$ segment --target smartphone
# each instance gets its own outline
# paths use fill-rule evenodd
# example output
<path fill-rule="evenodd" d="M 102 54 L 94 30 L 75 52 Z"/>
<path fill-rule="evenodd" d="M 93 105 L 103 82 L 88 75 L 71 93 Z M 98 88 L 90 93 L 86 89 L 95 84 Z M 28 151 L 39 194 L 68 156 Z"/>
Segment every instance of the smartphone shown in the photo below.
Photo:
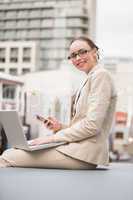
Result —
<path fill-rule="evenodd" d="M 36 115 L 36 118 L 41 121 L 45 123 L 48 121 L 48 120 L 43 117 L 39 115 Z"/>

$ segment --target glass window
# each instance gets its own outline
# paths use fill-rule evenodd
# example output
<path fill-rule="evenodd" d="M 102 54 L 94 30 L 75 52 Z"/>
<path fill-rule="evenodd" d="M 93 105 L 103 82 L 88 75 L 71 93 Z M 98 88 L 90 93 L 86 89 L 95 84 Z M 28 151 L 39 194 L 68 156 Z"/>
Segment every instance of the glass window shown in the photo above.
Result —
<path fill-rule="evenodd" d="M 10 39 L 11 40 L 15 38 L 16 36 L 16 31 L 15 31 L 9 30 L 11 31 L 4 31 L 4 39 L 9 40 Z"/>
<path fill-rule="evenodd" d="M 12 48 L 10 48 L 10 62 L 16 63 L 17 61 L 18 63 L 18 48 L 14 47 Z"/>
<path fill-rule="evenodd" d="M 0 40 L 3 40 L 4 36 L 4 31 L 1 30 L 0 33 Z"/>
<path fill-rule="evenodd" d="M 50 19 L 52 15 L 53 17 L 54 9 L 53 8 L 49 9 L 45 9 L 44 7 L 44 11 L 43 9 L 41 15 L 44 17 L 50 17 Z"/>
<path fill-rule="evenodd" d="M 40 30 L 30 30 L 28 33 L 28 38 L 39 38 L 40 36 Z"/>
<path fill-rule="evenodd" d="M 0 68 L 0 72 L 5 72 L 5 69 L 4 68 Z"/>
<path fill-rule="evenodd" d="M 81 16 L 85 14 L 84 11 L 85 10 L 81 7 L 80 9 L 78 5 L 74 7 L 72 7 L 68 9 L 67 10 L 66 12 L 67 16 Z M 74 8 L 74 13 L 73 11 Z"/>
<path fill-rule="evenodd" d="M 2 21 L 0 21 L 0 28 L 3 28 L 4 26 L 4 22 Z"/>
<path fill-rule="evenodd" d="M 3 90 L 2 88 L 3 95 L 3 99 L 15 99 L 15 86 L 14 85 L 4 84 L 3 85 Z"/>
<path fill-rule="evenodd" d="M 0 48 L 0 62 L 3 63 L 5 62 L 5 55 L 6 49 L 4 48 Z"/>
<path fill-rule="evenodd" d="M 23 28 L 28 27 L 28 21 L 26 20 L 18 20 L 16 26 L 19 28 Z"/>
<path fill-rule="evenodd" d="M 28 31 L 24 30 L 17 30 L 17 34 L 16 34 L 18 39 L 22 38 L 26 38 L 27 36 Z"/>
<path fill-rule="evenodd" d="M 6 21 L 5 23 L 5 27 L 8 28 L 15 28 L 16 26 L 16 21 Z"/>
<path fill-rule="evenodd" d="M 41 22 L 41 27 L 53 27 L 54 25 L 54 20 L 52 19 L 43 19 Z"/>
<path fill-rule="evenodd" d="M 82 24 L 82 19 L 76 18 L 69 19 L 68 17 L 67 22 L 68 27 L 69 26 L 74 26 L 72 27 L 77 26 L 83 25 Z"/>
<path fill-rule="evenodd" d="M 63 39 L 66 35 L 66 29 L 64 28 L 61 29 L 55 28 L 53 34 L 53 36 L 59 38 L 59 37 L 63 37 Z M 68 29 L 67 32 L 69 31 Z"/>
<path fill-rule="evenodd" d="M 82 29 L 75 28 L 75 29 L 70 30 L 69 28 L 67 31 L 67 37 L 76 37 L 81 36 L 83 32 L 82 33 Z"/>
<path fill-rule="evenodd" d="M 31 48 L 29 47 L 24 47 L 23 50 L 23 62 L 30 62 L 31 60 Z"/>
<path fill-rule="evenodd" d="M 71 42 L 69 40 L 68 44 L 67 41 L 63 39 L 54 38 L 53 40 L 44 40 L 46 41 L 42 40 L 40 46 L 42 48 L 48 49 L 51 48 L 65 48 L 67 46 L 69 46 L 67 45 Z"/>
<path fill-rule="evenodd" d="M 3 19 L 5 15 L 4 11 L 1 10 L 0 13 L 0 18 Z"/>
<path fill-rule="evenodd" d="M 15 18 L 16 16 L 16 11 L 7 11 L 6 13 L 6 17 L 9 18 Z"/>
<path fill-rule="evenodd" d="M 29 23 L 29 27 L 40 27 L 40 20 L 30 20 Z"/>
<path fill-rule="evenodd" d="M 21 10 L 19 11 L 18 12 L 18 16 L 19 18 L 23 18 L 28 17 L 29 13 L 29 11 L 27 10 Z"/>
<path fill-rule="evenodd" d="M 23 74 L 29 73 L 30 71 L 30 69 L 28 68 L 23 68 L 22 71 Z"/>
<path fill-rule="evenodd" d="M 49 30 L 41 30 L 40 34 L 41 38 L 46 38 L 44 37 L 49 38 L 50 36 L 50 39 L 53 35 L 53 31 Z"/>
<path fill-rule="evenodd" d="M 15 68 L 10 68 L 9 71 L 10 74 L 13 75 L 17 75 L 17 69 Z"/>
<path fill-rule="evenodd" d="M 31 10 L 29 14 L 31 15 L 29 16 L 35 18 L 36 17 L 40 17 L 41 13 L 40 10 Z"/>
<path fill-rule="evenodd" d="M 87 29 L 88 27 L 88 22 L 89 24 L 88 19 L 89 18 L 82 18 L 81 24 L 86 25 Z"/>
<path fill-rule="evenodd" d="M 57 27 L 65 27 L 66 25 L 66 18 L 57 18 L 56 20 L 55 18 L 54 26 Z"/>

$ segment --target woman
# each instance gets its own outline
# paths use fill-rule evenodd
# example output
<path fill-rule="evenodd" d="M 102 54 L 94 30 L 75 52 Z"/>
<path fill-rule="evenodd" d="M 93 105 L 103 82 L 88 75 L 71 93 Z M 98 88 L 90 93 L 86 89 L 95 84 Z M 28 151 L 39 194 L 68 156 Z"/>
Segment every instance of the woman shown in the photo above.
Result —
<path fill-rule="evenodd" d="M 102 67 L 98 65 L 98 48 L 93 41 L 88 38 L 84 37 L 80 37 L 73 40 L 70 45 L 69 54 L 68 58 L 78 70 L 84 71 L 87 75 L 87 78 L 84 82 L 81 87 L 76 94 L 72 107 L 72 116 L 71 121 L 69 126 L 67 127 L 61 124 L 55 119 L 49 117 L 44 123 L 47 128 L 51 129 L 56 133 L 51 136 L 47 136 L 35 139 L 32 141 L 31 145 L 62 141 L 67 143 L 60 146 L 45 150 L 41 150 L 32 152 L 28 152 L 23 150 L 17 149 L 10 149 L 4 152 L 0 158 L 0 166 L 3 167 L 9 166 L 22 167 L 35 167 L 52 168 L 75 169 L 95 169 L 99 165 L 108 165 L 109 156 L 108 155 L 108 134 L 111 126 L 114 113 L 115 112 L 116 98 L 115 88 L 114 87 L 113 82 L 108 72 Z"/>

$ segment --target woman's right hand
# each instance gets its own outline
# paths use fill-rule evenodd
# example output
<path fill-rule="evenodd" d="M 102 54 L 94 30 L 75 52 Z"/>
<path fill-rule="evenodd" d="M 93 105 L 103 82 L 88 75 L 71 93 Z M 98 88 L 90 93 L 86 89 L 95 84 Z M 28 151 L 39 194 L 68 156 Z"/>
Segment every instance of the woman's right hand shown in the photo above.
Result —
<path fill-rule="evenodd" d="M 57 119 L 52 117 L 48 117 L 45 121 L 44 119 L 44 122 L 43 122 L 46 128 L 47 128 L 51 130 L 55 133 L 60 130 L 62 129 L 62 125 Z"/>

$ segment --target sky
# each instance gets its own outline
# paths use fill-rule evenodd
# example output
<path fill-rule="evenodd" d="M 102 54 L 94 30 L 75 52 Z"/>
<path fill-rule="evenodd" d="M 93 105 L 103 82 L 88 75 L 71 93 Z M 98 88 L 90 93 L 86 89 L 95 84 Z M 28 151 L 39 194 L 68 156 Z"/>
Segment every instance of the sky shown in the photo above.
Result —
<path fill-rule="evenodd" d="M 98 46 L 99 45 L 100 49 L 102 49 L 104 56 L 113 56 L 118 57 L 116 56 L 123 57 L 132 57 L 133 59 L 133 0 L 97 0 L 97 29 L 97 37 L 96 35 L 97 41 Z"/>

